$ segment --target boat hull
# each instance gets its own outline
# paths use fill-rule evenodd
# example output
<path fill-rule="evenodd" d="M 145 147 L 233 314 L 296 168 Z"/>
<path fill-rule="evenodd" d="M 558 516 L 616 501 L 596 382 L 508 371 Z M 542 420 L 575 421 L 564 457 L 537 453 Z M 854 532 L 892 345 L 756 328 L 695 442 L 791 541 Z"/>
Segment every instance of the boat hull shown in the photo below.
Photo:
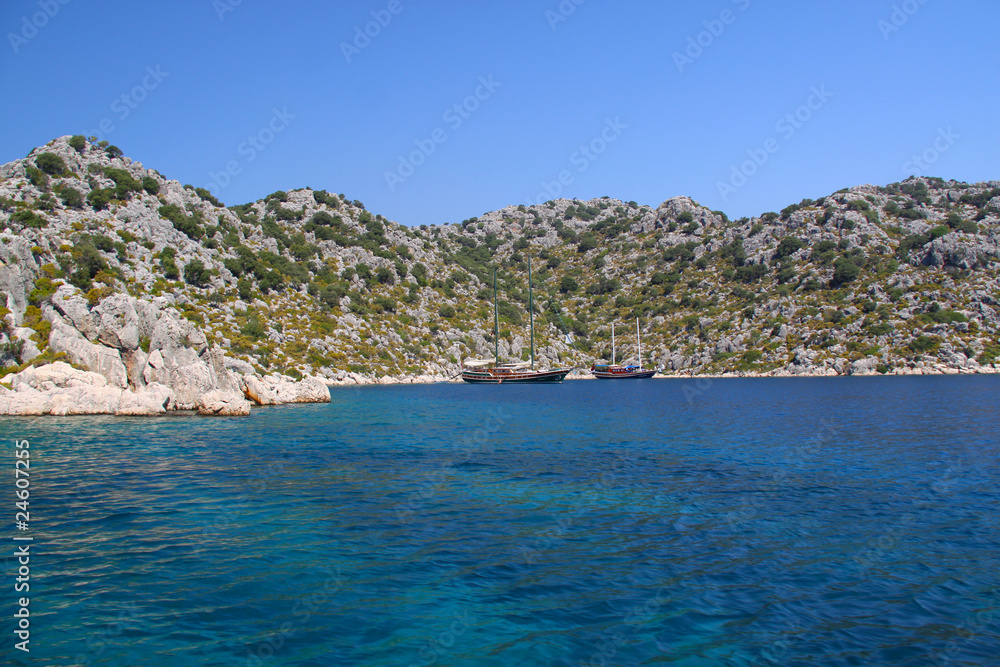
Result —
<path fill-rule="evenodd" d="M 572 369 L 559 369 L 551 371 L 498 372 L 492 370 L 472 371 L 463 371 L 462 376 L 463 381 L 475 384 L 552 383 L 561 383 Z"/>
<path fill-rule="evenodd" d="M 645 379 L 652 378 L 657 371 L 655 369 L 651 370 L 646 369 L 644 370 L 631 370 L 609 371 L 591 370 L 592 375 L 598 379 Z"/>

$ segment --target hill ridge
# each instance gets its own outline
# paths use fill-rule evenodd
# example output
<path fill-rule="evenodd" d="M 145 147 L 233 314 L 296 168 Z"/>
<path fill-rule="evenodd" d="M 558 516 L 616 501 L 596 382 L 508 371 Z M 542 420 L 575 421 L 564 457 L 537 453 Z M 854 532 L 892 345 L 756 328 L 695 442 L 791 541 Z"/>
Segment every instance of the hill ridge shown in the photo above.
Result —
<path fill-rule="evenodd" d="M 7 295 L 2 362 L 9 370 L 46 359 L 45 307 L 62 283 L 73 285 L 94 307 L 116 292 L 174 309 L 204 332 L 208 343 L 263 373 L 278 371 L 294 377 L 317 374 L 334 383 L 453 376 L 461 358 L 493 351 L 490 270 L 497 268 L 502 320 L 501 357 L 527 357 L 527 256 L 534 258 L 537 359 L 582 367 L 610 356 L 610 322 L 642 320 L 645 360 L 676 374 L 765 374 L 798 375 L 939 372 L 992 372 L 999 354 L 1000 182 L 971 184 L 919 177 L 885 186 L 860 185 L 756 217 L 734 220 L 681 195 L 654 207 L 608 198 L 511 205 L 456 224 L 407 227 L 368 211 L 361 202 L 322 190 L 278 191 L 258 201 L 226 207 L 208 192 L 167 178 L 109 146 L 66 135 L 0 168 L 0 289 Z"/>

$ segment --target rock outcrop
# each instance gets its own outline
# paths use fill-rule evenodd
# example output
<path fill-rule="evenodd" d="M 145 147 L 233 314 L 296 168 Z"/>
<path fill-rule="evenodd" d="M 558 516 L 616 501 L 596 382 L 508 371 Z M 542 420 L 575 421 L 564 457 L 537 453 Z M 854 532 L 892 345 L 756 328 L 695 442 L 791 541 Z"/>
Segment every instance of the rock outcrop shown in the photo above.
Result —
<path fill-rule="evenodd" d="M 61 285 L 41 312 L 52 327 L 47 343 L 50 351 L 69 360 L 28 368 L 5 378 L 0 385 L 0 414 L 29 415 L 112 414 L 130 416 L 162 414 L 168 410 L 192 410 L 204 415 L 241 416 L 250 414 L 251 400 L 260 405 L 330 401 L 329 392 L 324 382 L 312 377 L 300 382 L 284 377 L 255 375 L 249 365 L 229 364 L 221 350 L 209 346 L 204 334 L 164 302 L 154 303 L 123 294 L 112 294 L 91 308 L 86 300 L 73 286 Z M 242 374 L 229 369 L 229 365 L 241 368 Z"/>
<path fill-rule="evenodd" d="M 258 405 L 271 405 L 291 403 L 305 403 L 330 402 L 329 390 L 325 382 L 317 378 L 306 378 L 300 381 L 276 375 L 260 376 L 247 375 L 242 378 L 241 383 L 242 390 L 246 397 Z"/>

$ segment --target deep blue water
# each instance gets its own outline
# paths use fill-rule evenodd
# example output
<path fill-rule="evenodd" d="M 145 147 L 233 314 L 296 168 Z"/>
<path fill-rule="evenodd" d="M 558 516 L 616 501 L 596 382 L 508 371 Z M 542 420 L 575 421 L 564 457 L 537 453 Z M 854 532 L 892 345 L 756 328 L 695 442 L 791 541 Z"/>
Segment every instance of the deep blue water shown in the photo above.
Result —
<path fill-rule="evenodd" d="M 250 418 L 5 418 L 0 420 L 5 563 L 0 663 L 20 665 L 774 665 L 1000 665 L 1000 377 L 913 377 L 610 382 L 568 382 L 558 386 L 431 386 L 334 389 L 330 405 L 256 409 Z M 30 655 L 14 650 L 14 535 L 31 536 Z M 14 439 L 31 441 L 31 523 L 27 533 L 14 529 Z"/>

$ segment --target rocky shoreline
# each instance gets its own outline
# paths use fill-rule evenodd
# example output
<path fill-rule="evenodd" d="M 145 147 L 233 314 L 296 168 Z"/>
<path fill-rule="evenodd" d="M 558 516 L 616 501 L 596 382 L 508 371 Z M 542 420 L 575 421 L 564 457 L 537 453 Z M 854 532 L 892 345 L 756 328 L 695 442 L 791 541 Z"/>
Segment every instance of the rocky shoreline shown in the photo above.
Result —
<path fill-rule="evenodd" d="M 330 394 L 324 381 L 310 376 L 300 380 L 277 374 L 261 375 L 248 363 L 227 358 L 220 349 L 210 347 L 204 334 L 160 297 L 149 301 L 118 293 L 110 295 L 91 307 L 87 298 L 76 288 L 65 284 L 58 287 L 48 303 L 39 310 L 42 319 L 33 328 L 17 326 L 15 313 L 23 319 L 28 311 L 6 313 L 4 343 L 8 351 L 15 340 L 26 367 L 0 379 L 0 415 L 54 415 L 109 414 L 125 416 L 158 415 L 171 411 L 195 411 L 200 415 L 249 416 L 252 405 L 329 402 Z M 54 359 L 51 363 L 35 364 L 46 354 Z M 49 332 L 47 339 L 39 335 L 39 329 Z"/>
<path fill-rule="evenodd" d="M 925 364 L 918 361 L 913 367 L 895 368 L 883 374 L 876 371 L 866 372 L 839 372 L 836 367 L 805 369 L 798 367 L 778 369 L 767 372 L 741 371 L 718 374 L 673 372 L 668 374 L 659 373 L 652 379 L 677 380 L 689 380 L 735 378 L 808 378 L 831 377 L 872 377 L 934 375 L 989 375 L 1000 374 L 1000 364 L 996 364 L 961 367 L 942 364 Z M 420 375 L 387 376 L 375 378 L 347 372 L 339 379 L 323 381 L 330 387 L 340 387 L 411 384 L 462 383 L 461 379 L 448 376 Z M 584 381 L 597 379 L 583 371 L 572 373 L 566 377 L 566 381 Z"/>

